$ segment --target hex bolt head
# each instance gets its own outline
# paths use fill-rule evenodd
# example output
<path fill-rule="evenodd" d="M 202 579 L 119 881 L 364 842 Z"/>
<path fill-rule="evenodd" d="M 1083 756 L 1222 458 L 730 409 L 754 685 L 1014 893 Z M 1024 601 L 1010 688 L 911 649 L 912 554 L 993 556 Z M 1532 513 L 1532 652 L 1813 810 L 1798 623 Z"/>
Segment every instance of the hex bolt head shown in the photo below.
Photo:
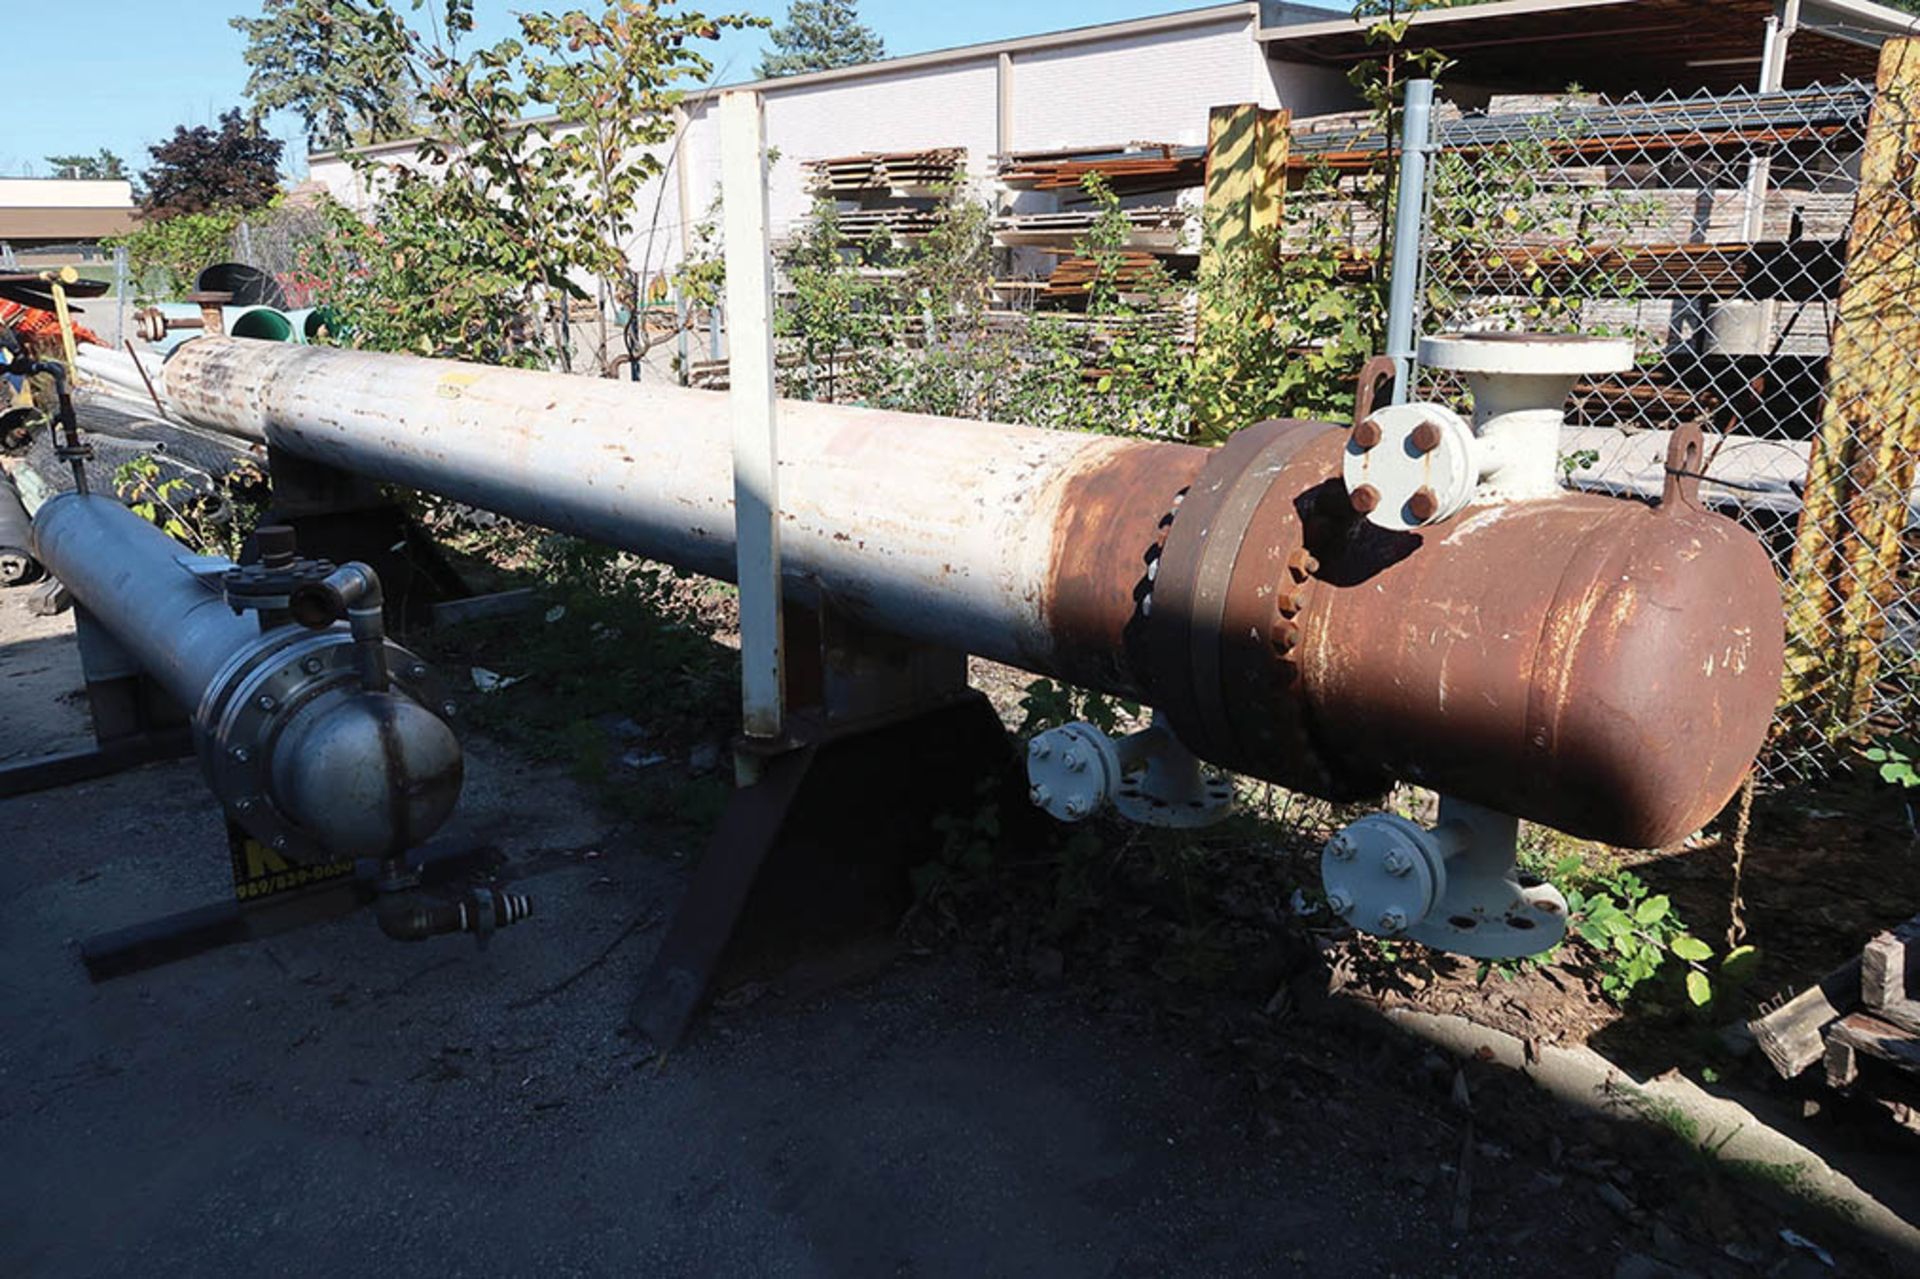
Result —
<path fill-rule="evenodd" d="M 312 675 L 320 673 L 324 664 L 318 656 L 310 656 L 302 662 L 302 668 L 307 674 Z"/>
<path fill-rule="evenodd" d="M 1043 761 L 1049 758 L 1051 753 L 1050 746 L 1042 739 L 1036 738 L 1029 743 L 1029 758 L 1039 761 Z"/>
<path fill-rule="evenodd" d="M 1276 620 L 1270 629 L 1270 640 L 1276 651 L 1282 654 L 1289 652 L 1297 645 L 1301 637 L 1301 628 L 1299 623 L 1286 616 Z"/>
<path fill-rule="evenodd" d="M 427 667 L 423 664 L 415 663 L 408 668 L 408 673 L 409 677 L 416 680 L 423 679 L 427 676 L 428 672 Z"/>
<path fill-rule="evenodd" d="M 1086 770 L 1087 762 L 1078 752 L 1068 751 L 1062 758 L 1062 762 L 1068 771 L 1075 773 L 1081 773 Z"/>
<path fill-rule="evenodd" d="M 1379 489 L 1369 484 L 1364 484 L 1351 491 L 1349 496 L 1350 504 L 1354 512 L 1364 516 L 1377 509 L 1382 499 Z"/>
<path fill-rule="evenodd" d="M 250 757 L 250 753 L 246 747 L 242 746 L 234 746 L 229 753 L 231 758 L 237 762 L 244 763 L 248 761 Z"/>
<path fill-rule="evenodd" d="M 1414 864 L 1411 858 L 1403 851 L 1397 849 L 1388 853 L 1383 860 L 1383 867 L 1389 875 L 1397 877 L 1404 877 L 1412 872 Z"/>
<path fill-rule="evenodd" d="M 256 700 L 256 705 L 260 710 L 269 712 L 275 709 L 279 703 L 271 695 L 261 694 Z"/>
<path fill-rule="evenodd" d="M 1083 817 L 1087 814 L 1088 807 L 1085 800 L 1077 796 L 1069 799 L 1065 805 L 1065 812 L 1068 817 L 1077 819 Z"/>
<path fill-rule="evenodd" d="M 234 805 L 236 811 L 242 813 L 250 812 L 253 807 L 253 799 L 246 797 L 241 797 Z"/>
<path fill-rule="evenodd" d="M 457 707 L 455 703 L 451 701 L 443 702 L 441 709 L 444 716 L 449 718 L 454 717 L 457 711 Z"/>
<path fill-rule="evenodd" d="M 1029 795 L 1030 801 L 1036 806 L 1045 808 L 1051 797 L 1051 793 L 1048 787 L 1043 784 L 1035 784 L 1030 788 Z"/>
<path fill-rule="evenodd" d="M 1321 567 L 1316 557 L 1303 547 L 1291 551 L 1286 561 L 1289 571 L 1296 581 L 1304 582 Z"/>
<path fill-rule="evenodd" d="M 1370 417 L 1355 424 L 1351 432 L 1351 438 L 1354 444 L 1362 450 L 1369 450 L 1379 445 L 1383 437 L 1382 429 L 1376 420 Z"/>
<path fill-rule="evenodd" d="M 1327 900 L 1329 908 L 1335 915 L 1345 917 L 1353 912 L 1355 904 L 1349 895 L 1339 890 L 1334 890 L 1328 894 Z"/>
<path fill-rule="evenodd" d="M 1297 591 L 1283 589 L 1276 594 L 1275 601 L 1277 611 L 1283 616 L 1292 617 L 1301 611 L 1304 603 L 1303 595 Z"/>
<path fill-rule="evenodd" d="M 1397 934 L 1403 932 L 1407 926 L 1407 918 L 1404 912 L 1398 909 L 1388 909 L 1381 914 L 1378 921 L 1379 932 L 1390 934 Z"/>
<path fill-rule="evenodd" d="M 1346 861 L 1352 860 L 1355 855 L 1355 848 L 1350 838 L 1344 832 L 1336 835 L 1327 843 L 1326 850 L 1335 860 Z"/>
<path fill-rule="evenodd" d="M 1429 487 L 1423 486 L 1408 499 L 1408 511 L 1415 519 L 1423 523 L 1430 521 L 1436 516 L 1440 508 L 1439 496 Z"/>
<path fill-rule="evenodd" d="M 1432 452 L 1441 445 L 1443 437 L 1440 427 L 1435 422 L 1427 421 L 1419 424 L 1409 436 L 1409 441 L 1416 453 L 1424 455 Z"/>

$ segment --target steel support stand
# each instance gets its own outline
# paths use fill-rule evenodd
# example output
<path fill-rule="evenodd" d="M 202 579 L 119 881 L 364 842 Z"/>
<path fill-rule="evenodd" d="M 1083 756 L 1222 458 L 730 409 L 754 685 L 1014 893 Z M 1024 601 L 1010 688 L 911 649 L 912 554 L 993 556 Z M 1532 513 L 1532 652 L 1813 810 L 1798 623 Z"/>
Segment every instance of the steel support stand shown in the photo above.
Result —
<path fill-rule="evenodd" d="M 107 776 L 147 764 L 190 756 L 194 750 L 187 713 L 173 702 L 81 607 L 74 605 L 75 626 L 95 742 L 91 748 L 23 761 L 0 768 L 0 797 L 11 797 Z"/>
<path fill-rule="evenodd" d="M 808 613 L 789 608 L 786 620 L 790 708 L 785 741 L 745 747 L 762 752 L 757 782 L 734 791 L 632 1007 L 631 1024 L 664 1052 L 680 1043 L 711 993 L 748 981 L 775 979 L 798 961 L 891 931 L 912 902 L 911 869 L 942 851 L 941 817 L 967 818 L 980 804 L 999 801 L 1002 815 L 1030 815 L 1014 743 L 985 697 L 965 684 L 965 657 L 848 627 L 829 609 Z"/>
<path fill-rule="evenodd" d="M 260 524 L 292 526 L 302 554 L 343 563 L 355 561 L 371 565 L 383 584 L 390 622 L 398 628 L 430 625 L 433 604 L 467 597 L 471 592 L 429 537 L 422 533 L 406 510 L 385 495 L 376 482 L 268 446 L 268 468 L 273 505 Z M 251 538 L 240 559 L 249 564 L 259 557 Z"/>

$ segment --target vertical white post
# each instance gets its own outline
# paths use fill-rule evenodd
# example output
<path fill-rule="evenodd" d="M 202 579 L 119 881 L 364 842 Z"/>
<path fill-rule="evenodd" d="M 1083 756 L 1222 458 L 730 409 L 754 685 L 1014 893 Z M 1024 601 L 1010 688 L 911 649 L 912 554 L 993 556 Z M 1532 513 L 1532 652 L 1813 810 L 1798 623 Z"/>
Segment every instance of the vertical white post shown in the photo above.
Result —
<path fill-rule="evenodd" d="M 749 738 L 778 739 L 784 730 L 783 682 L 772 281 L 763 103 L 760 94 L 742 90 L 722 94 L 719 105 L 725 240 L 726 311 L 730 321 L 730 385 L 742 663 L 744 730 Z"/>
<path fill-rule="evenodd" d="M 1000 155 L 1005 156 L 1013 151 L 1014 131 L 1014 65 L 1011 53 L 1003 52 L 998 56 L 996 83 L 996 145 Z"/>
<path fill-rule="evenodd" d="M 1798 25 L 1799 0 L 1776 0 L 1776 12 L 1768 17 L 1757 84 L 1758 91 L 1763 94 L 1778 92 L 1783 88 L 1788 45 Z M 1765 219 L 1772 168 L 1771 155 L 1757 149 L 1749 163 L 1742 232 L 1748 243 L 1762 239 L 1765 233 Z M 1762 350 L 1771 349 L 1779 310 L 1778 299 L 1768 298 L 1759 301 L 1756 305 L 1758 334 Z"/>

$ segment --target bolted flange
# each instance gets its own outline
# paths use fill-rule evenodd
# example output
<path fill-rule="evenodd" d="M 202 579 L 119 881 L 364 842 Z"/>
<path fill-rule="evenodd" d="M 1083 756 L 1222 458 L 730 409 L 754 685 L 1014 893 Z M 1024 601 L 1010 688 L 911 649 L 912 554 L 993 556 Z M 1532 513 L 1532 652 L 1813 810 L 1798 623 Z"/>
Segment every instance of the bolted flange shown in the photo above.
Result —
<path fill-rule="evenodd" d="M 1479 475 L 1473 431 L 1462 418 L 1442 406 L 1422 403 L 1391 406 L 1377 411 L 1367 420 L 1377 444 L 1367 448 L 1358 447 L 1358 428 L 1344 454 L 1342 469 L 1354 510 L 1379 527 L 1402 532 L 1449 518 L 1467 505 L 1474 494 Z"/>
<path fill-rule="evenodd" d="M 1517 820 L 1443 795 L 1439 825 L 1430 830 L 1398 815 L 1378 813 L 1361 818 L 1328 841 L 1322 856 L 1323 884 L 1336 914 L 1358 928 L 1387 937 L 1404 937 L 1439 949 L 1481 958 L 1511 958 L 1547 950 L 1565 935 L 1566 902 L 1551 885 L 1522 885 L 1514 866 Z"/>

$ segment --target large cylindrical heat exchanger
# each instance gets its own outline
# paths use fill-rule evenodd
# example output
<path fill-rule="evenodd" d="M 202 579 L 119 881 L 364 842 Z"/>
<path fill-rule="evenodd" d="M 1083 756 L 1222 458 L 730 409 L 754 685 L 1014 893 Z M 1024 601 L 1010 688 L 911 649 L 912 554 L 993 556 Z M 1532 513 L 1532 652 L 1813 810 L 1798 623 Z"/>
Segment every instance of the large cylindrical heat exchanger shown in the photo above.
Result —
<path fill-rule="evenodd" d="M 785 403 L 780 413 L 782 557 L 790 595 L 822 598 L 875 627 L 1151 702 L 1203 758 L 1318 794 L 1359 798 L 1397 776 L 1583 836 L 1640 848 L 1667 844 L 1697 829 L 1731 796 L 1762 742 L 1779 679 L 1779 591 L 1762 548 L 1734 524 L 1681 501 L 1661 509 L 1578 493 L 1496 508 L 1475 507 L 1413 531 L 1389 531 L 1358 517 L 1341 478 L 1349 431 L 1327 423 L 1262 423 L 1219 450 L 816 404 Z M 450 497 L 724 578 L 733 572 L 732 484 L 727 401 L 711 393 L 372 354 L 202 338 L 178 349 L 163 371 L 165 401 L 182 419 L 337 467 Z"/>
<path fill-rule="evenodd" d="M 324 612 L 300 624 L 285 615 L 306 597 L 324 602 L 338 581 L 364 582 L 354 571 L 299 561 L 277 582 L 272 567 L 239 567 L 224 558 L 197 556 L 111 498 L 68 493 L 49 500 L 37 513 L 32 528 L 37 557 L 70 589 L 87 626 L 96 626 L 192 715 L 196 743 L 208 781 L 233 818 L 256 839 L 297 859 L 319 861 L 397 855 L 430 837 L 450 814 L 461 787 L 462 756 L 426 667 L 404 649 L 368 632 L 377 622 L 377 598 L 355 623 L 327 623 Z"/>

